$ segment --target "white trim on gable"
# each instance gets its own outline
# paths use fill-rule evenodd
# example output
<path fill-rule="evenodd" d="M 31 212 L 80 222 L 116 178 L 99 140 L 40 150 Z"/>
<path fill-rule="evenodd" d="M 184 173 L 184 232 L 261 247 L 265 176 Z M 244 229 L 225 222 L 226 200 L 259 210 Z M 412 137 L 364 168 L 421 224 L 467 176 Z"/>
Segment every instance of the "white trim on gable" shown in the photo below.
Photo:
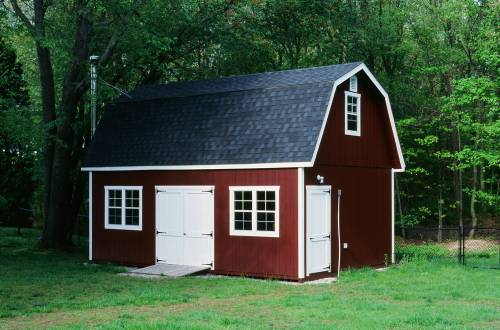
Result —
<path fill-rule="evenodd" d="M 337 87 L 351 77 L 361 71 L 364 71 L 379 91 L 384 97 L 388 114 L 397 151 L 400 164 L 401 164 L 401 169 L 394 169 L 395 172 L 404 172 L 405 168 L 405 164 L 401 149 L 390 102 L 389 97 L 387 93 L 373 75 L 370 71 L 365 64 L 361 63 L 361 64 L 352 70 L 336 80 L 333 86 L 332 91 L 329 102 L 320 132 L 319 138 L 318 138 L 312 160 L 311 164 L 315 163 L 316 158 L 330 112 Z"/>

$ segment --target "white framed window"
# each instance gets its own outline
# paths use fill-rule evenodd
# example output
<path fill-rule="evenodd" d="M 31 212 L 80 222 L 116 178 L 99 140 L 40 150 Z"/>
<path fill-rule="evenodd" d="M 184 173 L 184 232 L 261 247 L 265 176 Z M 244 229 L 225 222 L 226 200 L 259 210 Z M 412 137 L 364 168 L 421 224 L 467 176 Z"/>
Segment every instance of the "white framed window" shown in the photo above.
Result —
<path fill-rule="evenodd" d="M 345 94 L 345 135 L 360 136 L 361 134 L 361 94 L 346 91 Z"/>
<path fill-rule="evenodd" d="M 229 187 L 230 201 L 230 235 L 241 236 L 279 237 L 279 186 L 234 186 Z"/>
<path fill-rule="evenodd" d="M 134 230 L 142 230 L 142 186 L 105 186 L 105 229 Z"/>
<path fill-rule="evenodd" d="M 356 93 L 357 93 L 358 86 L 358 82 L 357 77 L 355 74 L 354 76 L 350 77 L 349 82 L 349 91 Z"/>

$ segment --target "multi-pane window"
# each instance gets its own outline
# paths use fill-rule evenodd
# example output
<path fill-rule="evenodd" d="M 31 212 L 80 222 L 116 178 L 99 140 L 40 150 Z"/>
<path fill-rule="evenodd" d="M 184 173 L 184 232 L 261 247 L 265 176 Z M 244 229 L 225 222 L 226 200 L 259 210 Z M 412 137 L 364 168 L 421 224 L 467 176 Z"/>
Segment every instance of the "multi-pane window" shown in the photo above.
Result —
<path fill-rule="evenodd" d="M 279 187 L 271 186 L 262 186 L 258 187 L 230 187 L 230 235 L 257 236 L 266 236 L 275 237 L 279 236 Z"/>
<path fill-rule="evenodd" d="M 253 210 L 252 201 L 252 191 L 234 191 L 234 228 L 237 230 L 252 230 L 252 208 Z"/>
<path fill-rule="evenodd" d="M 115 225 L 121 225 L 122 221 L 122 191 L 113 189 L 108 191 L 108 212 L 107 210 L 108 218 L 108 223 Z"/>
<path fill-rule="evenodd" d="M 257 231 L 274 231 L 275 229 L 276 195 L 275 191 L 257 191 Z"/>
<path fill-rule="evenodd" d="M 140 201 L 139 195 L 140 195 L 139 190 L 125 190 L 125 225 L 130 225 L 139 226 Z"/>
<path fill-rule="evenodd" d="M 128 187 L 106 186 L 105 189 L 105 229 L 112 229 L 137 230 L 142 230 L 142 187 Z"/>
<path fill-rule="evenodd" d="M 361 119 L 360 98 L 360 94 L 350 92 L 346 92 L 345 103 L 345 134 L 350 135 L 361 136 Z"/>

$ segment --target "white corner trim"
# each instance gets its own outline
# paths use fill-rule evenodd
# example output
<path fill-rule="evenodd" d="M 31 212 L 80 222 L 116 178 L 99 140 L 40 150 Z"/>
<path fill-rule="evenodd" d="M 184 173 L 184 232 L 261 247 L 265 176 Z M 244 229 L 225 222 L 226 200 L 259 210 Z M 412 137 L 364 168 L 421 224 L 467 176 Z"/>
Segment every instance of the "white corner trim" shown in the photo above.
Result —
<path fill-rule="evenodd" d="M 93 260 L 92 239 L 92 229 L 93 231 L 92 223 L 93 219 L 92 215 L 93 211 L 92 202 L 92 189 L 93 191 L 92 183 L 93 179 L 92 176 L 92 172 L 89 172 L 88 183 L 88 192 L 89 196 L 88 203 L 88 220 L 89 224 L 88 241 L 88 260 L 91 261 Z"/>
<path fill-rule="evenodd" d="M 332 90 L 320 132 L 313 155 L 312 162 L 310 162 L 314 165 L 318 151 L 324 132 L 333 102 L 334 97 L 337 87 L 351 77 L 361 71 L 364 71 L 379 91 L 384 97 L 388 114 L 389 120 L 391 125 L 393 136 L 395 142 L 399 160 L 401 165 L 400 171 L 404 171 L 405 167 L 405 164 L 401 149 L 390 102 L 389 97 L 387 93 L 367 67 L 364 63 L 362 63 L 352 70 L 336 80 L 332 88 Z"/>
<path fill-rule="evenodd" d="M 304 219 L 305 219 L 304 214 L 304 168 L 298 168 L 298 181 L 297 179 L 298 187 L 298 241 L 297 243 L 298 247 L 298 278 L 301 279 L 305 277 L 305 256 L 304 243 L 305 237 L 304 230 L 305 226 Z"/>
<path fill-rule="evenodd" d="M 310 162 L 291 162 L 289 163 L 269 163 L 247 164 L 235 164 L 213 165 L 189 165 L 155 166 L 121 166 L 99 167 L 85 167 L 81 168 L 81 171 L 137 171 L 160 170 L 210 170 L 233 169 L 260 169 L 283 168 L 312 167 L 314 163 Z"/>
<path fill-rule="evenodd" d="M 395 262 L 395 204 L 394 200 L 395 196 L 394 187 L 394 174 L 395 170 L 391 169 L 391 263 L 394 264 Z"/>

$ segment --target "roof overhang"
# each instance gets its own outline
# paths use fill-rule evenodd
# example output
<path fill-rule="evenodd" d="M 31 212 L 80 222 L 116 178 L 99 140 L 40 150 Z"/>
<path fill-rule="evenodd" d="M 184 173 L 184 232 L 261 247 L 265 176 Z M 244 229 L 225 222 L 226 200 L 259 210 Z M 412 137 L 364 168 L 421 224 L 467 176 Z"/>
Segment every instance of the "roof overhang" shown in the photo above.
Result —
<path fill-rule="evenodd" d="M 291 168 L 312 167 L 314 163 L 308 162 L 290 162 L 288 163 L 268 163 L 246 164 L 227 164 L 205 165 L 183 165 L 161 166 L 123 166 L 101 167 L 84 167 L 80 170 L 89 172 L 100 171 L 143 171 L 166 170 L 174 171 L 181 170 L 216 170 L 239 169 L 260 169 L 283 168 Z"/>

